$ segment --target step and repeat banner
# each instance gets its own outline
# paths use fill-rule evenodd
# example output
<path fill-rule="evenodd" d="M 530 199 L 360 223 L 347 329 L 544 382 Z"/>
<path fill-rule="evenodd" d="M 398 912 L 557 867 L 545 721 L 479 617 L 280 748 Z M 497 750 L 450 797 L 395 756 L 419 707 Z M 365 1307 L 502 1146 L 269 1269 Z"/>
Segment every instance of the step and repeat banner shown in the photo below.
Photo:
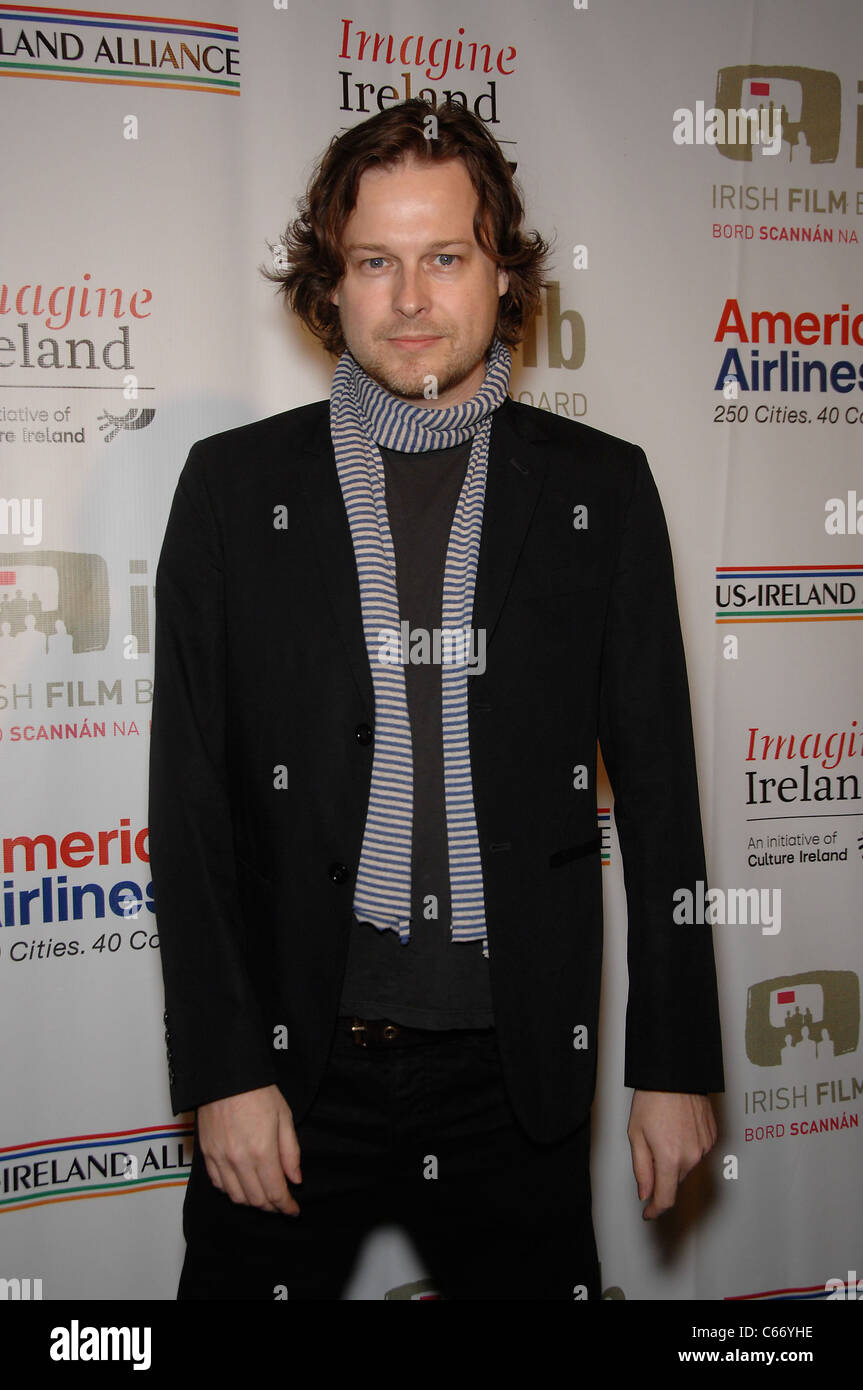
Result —
<path fill-rule="evenodd" d="M 603 1031 L 594 1126 L 594 1207 L 605 1297 L 638 1300 L 854 1297 L 862 1269 L 860 996 L 863 859 L 863 716 L 860 645 L 863 610 L 863 15 L 856 0 L 817 4 L 606 0 L 335 4 L 335 0 L 184 0 L 182 15 L 0 5 L 6 213 L 0 273 L 0 826 L 3 860 L 0 899 L 0 1280 L 4 1297 L 173 1300 L 182 1258 L 181 1205 L 191 1157 L 192 1116 L 171 1114 L 163 1033 L 157 916 L 148 864 L 147 767 L 153 681 L 154 573 L 173 492 L 190 444 L 205 435 L 328 396 L 333 363 L 287 313 L 261 273 L 330 136 L 409 96 L 462 100 L 488 123 L 517 173 L 532 225 L 553 239 L 552 282 L 514 364 L 515 398 L 637 442 L 646 449 L 669 519 L 690 676 L 710 880 L 676 905 L 679 923 L 714 922 L 727 1076 L 718 1145 L 661 1224 L 642 1222 L 625 1131 L 631 1094 L 622 1086 L 627 920 L 611 787 L 600 785 L 606 915 Z M 369 1235 L 346 1298 L 434 1298 L 434 1283 L 403 1230 Z"/>

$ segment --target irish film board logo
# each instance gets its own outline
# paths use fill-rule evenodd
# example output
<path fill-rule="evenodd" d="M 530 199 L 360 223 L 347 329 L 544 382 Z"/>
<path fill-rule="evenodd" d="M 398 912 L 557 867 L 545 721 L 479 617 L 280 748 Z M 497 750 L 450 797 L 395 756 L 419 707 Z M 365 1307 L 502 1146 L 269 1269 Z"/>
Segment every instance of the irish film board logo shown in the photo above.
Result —
<path fill-rule="evenodd" d="M 718 71 L 715 103 L 718 111 L 724 114 L 726 131 L 730 113 L 742 109 L 775 112 L 783 143 L 788 145 L 791 159 L 795 162 L 807 162 L 814 164 L 835 162 L 838 156 L 841 128 L 841 85 L 837 75 L 829 71 L 793 65 L 735 65 L 722 68 Z M 727 158 L 739 161 L 751 161 L 753 157 L 753 139 L 733 140 L 720 138 L 724 127 L 720 124 L 720 137 L 716 142 L 717 148 Z"/>
<path fill-rule="evenodd" d="M 855 972 L 827 970 L 776 977 L 752 985 L 748 990 L 745 1041 L 747 1059 L 758 1066 L 787 1068 L 819 1063 L 856 1050 L 859 1042 L 860 1008 L 859 980 Z"/>
<path fill-rule="evenodd" d="M 104 650 L 108 641 L 111 612 L 107 565 L 101 555 L 53 550 L 39 550 L 28 552 L 0 551 L 0 666 L 7 677 L 18 658 L 51 657 L 61 660 L 74 653 Z"/>

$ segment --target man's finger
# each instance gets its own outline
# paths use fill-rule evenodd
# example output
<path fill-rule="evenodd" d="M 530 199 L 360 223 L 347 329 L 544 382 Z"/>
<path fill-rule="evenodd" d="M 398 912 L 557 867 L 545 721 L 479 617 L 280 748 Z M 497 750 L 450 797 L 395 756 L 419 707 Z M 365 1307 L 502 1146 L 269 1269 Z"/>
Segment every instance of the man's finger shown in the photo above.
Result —
<path fill-rule="evenodd" d="M 256 1175 L 262 1191 L 262 1195 L 267 1203 L 268 1209 L 291 1215 L 299 1214 L 300 1208 L 290 1192 L 277 1151 L 271 1158 L 259 1165 Z"/>
<path fill-rule="evenodd" d="M 665 1157 L 654 1155 L 655 1176 L 652 1199 L 643 1212 L 644 1219 L 652 1219 L 673 1207 L 676 1199 L 679 1182 L 683 1176 L 677 1163 Z"/>
<path fill-rule="evenodd" d="M 652 1195 L 655 1178 L 653 1157 L 649 1146 L 640 1129 L 629 1136 L 631 1148 L 633 1169 L 636 1180 L 639 1199 L 644 1200 Z"/>
<path fill-rule="evenodd" d="M 286 1117 L 280 1120 L 278 1131 L 278 1151 L 283 1170 L 292 1181 L 298 1184 L 302 1182 L 302 1175 L 300 1163 L 301 1152 L 290 1114 Z"/>
<path fill-rule="evenodd" d="M 231 1185 L 225 1184 L 229 1197 L 239 1204 L 248 1205 L 260 1210 L 274 1213 L 293 1209 L 284 1176 L 278 1163 L 269 1164 L 262 1160 L 250 1156 L 234 1162 L 231 1169 Z"/>
<path fill-rule="evenodd" d="M 235 1204 L 247 1204 L 248 1200 L 246 1196 L 244 1185 L 236 1169 L 226 1159 L 220 1164 L 216 1164 L 214 1159 L 206 1159 L 207 1169 L 211 1174 L 211 1166 L 215 1168 L 218 1180 L 213 1184 Z"/>

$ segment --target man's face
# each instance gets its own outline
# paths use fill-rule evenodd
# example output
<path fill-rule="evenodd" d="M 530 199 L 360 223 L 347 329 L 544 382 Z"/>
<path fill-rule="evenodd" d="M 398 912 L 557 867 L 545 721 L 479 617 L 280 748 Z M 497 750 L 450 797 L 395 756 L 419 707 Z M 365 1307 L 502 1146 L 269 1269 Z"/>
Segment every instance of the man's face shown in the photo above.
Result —
<path fill-rule="evenodd" d="M 475 394 L 485 379 L 485 356 L 494 337 L 499 297 L 507 291 L 509 280 L 477 243 L 472 226 L 478 200 L 465 165 L 458 159 L 422 165 L 411 159 L 390 169 L 370 168 L 360 178 L 356 205 L 346 224 L 343 239 L 347 271 L 330 298 L 339 310 L 343 335 L 350 352 L 366 373 L 398 398 L 432 408 L 460 404 Z M 429 376 L 436 379 L 436 396 L 426 396 Z"/>

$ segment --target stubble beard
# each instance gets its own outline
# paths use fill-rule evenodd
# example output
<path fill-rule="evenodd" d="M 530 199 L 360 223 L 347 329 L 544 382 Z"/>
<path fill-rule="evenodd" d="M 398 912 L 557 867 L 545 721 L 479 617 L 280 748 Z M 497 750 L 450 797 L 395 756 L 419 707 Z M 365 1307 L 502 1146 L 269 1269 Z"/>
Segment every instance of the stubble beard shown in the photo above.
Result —
<path fill-rule="evenodd" d="M 413 402 L 421 403 L 428 408 L 435 408 L 435 397 L 426 396 L 427 378 L 430 373 L 428 365 L 419 360 L 415 362 L 405 362 L 400 369 L 393 369 L 384 360 L 382 350 L 360 355 L 351 347 L 350 352 L 368 376 L 390 393 Z M 496 329 L 492 329 L 487 342 L 480 353 L 463 349 L 452 359 L 448 359 L 436 381 L 436 393 L 438 397 L 463 382 L 481 361 L 485 360 L 494 340 Z"/>

